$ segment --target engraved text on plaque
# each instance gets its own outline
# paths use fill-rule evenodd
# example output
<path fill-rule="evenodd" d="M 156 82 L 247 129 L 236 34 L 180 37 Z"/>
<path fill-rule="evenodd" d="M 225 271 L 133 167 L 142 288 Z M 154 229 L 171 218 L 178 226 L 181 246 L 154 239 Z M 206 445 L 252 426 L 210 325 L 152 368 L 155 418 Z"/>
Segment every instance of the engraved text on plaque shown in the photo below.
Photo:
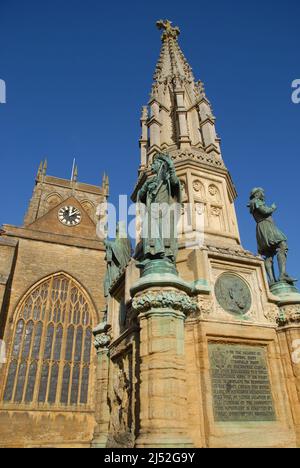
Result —
<path fill-rule="evenodd" d="M 276 420 L 265 353 L 264 347 L 255 346 L 209 343 L 209 349 L 214 411 L 215 421 L 272 421 Z"/>

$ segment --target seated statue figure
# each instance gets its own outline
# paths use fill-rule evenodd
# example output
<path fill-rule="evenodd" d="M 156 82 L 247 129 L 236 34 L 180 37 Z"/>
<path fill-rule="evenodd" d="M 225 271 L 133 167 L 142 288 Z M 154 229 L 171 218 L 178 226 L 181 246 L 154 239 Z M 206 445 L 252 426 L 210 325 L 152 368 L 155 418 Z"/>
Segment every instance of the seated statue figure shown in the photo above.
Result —
<path fill-rule="evenodd" d="M 253 216 L 257 224 L 257 228 L 256 232 L 257 236 L 258 251 L 265 259 L 265 264 L 270 284 L 271 285 L 277 282 L 274 267 L 274 257 L 277 256 L 279 269 L 279 280 L 293 285 L 297 280 L 292 278 L 287 274 L 286 269 L 288 247 L 287 238 L 277 227 L 274 222 L 272 216 L 277 208 L 275 204 L 270 207 L 267 206 L 265 202 L 265 193 L 263 188 L 254 188 L 250 195 L 250 201 L 248 205 L 250 212 Z"/>

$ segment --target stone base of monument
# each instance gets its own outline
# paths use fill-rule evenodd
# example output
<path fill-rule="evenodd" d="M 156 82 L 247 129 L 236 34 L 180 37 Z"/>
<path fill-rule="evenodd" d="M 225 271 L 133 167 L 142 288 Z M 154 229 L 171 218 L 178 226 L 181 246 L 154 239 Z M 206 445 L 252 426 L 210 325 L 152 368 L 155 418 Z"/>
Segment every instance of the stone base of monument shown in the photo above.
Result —
<path fill-rule="evenodd" d="M 277 296 L 284 301 L 287 300 L 298 302 L 300 302 L 300 293 L 296 286 L 292 284 L 290 284 L 284 281 L 280 281 L 270 286 L 270 291 L 276 296 Z"/>
<path fill-rule="evenodd" d="M 278 283 L 271 288 L 273 294 L 277 294 L 278 300 L 278 304 L 280 312 L 278 318 L 278 334 L 281 350 L 281 354 L 285 356 L 284 363 L 289 391 L 289 396 L 291 401 L 297 441 L 297 446 L 300 447 L 300 294 L 298 290 L 295 286 L 284 283 Z"/>
<path fill-rule="evenodd" d="M 184 281 L 179 277 L 174 265 L 166 260 L 157 259 L 150 262 L 144 266 L 141 279 L 131 288 L 132 304 L 133 309 L 136 313 L 140 328 L 140 387 L 139 391 L 140 411 L 140 423 L 139 434 L 136 441 L 136 447 L 141 448 L 193 447 L 193 443 L 189 435 L 188 421 L 186 417 L 187 411 L 187 395 L 185 361 L 185 335 L 184 324 L 187 315 L 198 308 L 197 302 L 193 297 L 201 287 L 206 291 L 208 287 L 204 284 L 191 284 Z"/>
<path fill-rule="evenodd" d="M 145 264 L 142 270 L 142 275 L 140 279 L 131 289 L 131 296 L 134 297 L 137 292 L 154 287 L 174 287 L 190 295 L 194 295 L 202 293 L 208 293 L 210 290 L 208 283 L 204 280 L 199 280 L 193 283 L 188 283 L 180 278 L 174 264 L 164 259 L 158 259 L 156 260 L 152 260 Z"/>

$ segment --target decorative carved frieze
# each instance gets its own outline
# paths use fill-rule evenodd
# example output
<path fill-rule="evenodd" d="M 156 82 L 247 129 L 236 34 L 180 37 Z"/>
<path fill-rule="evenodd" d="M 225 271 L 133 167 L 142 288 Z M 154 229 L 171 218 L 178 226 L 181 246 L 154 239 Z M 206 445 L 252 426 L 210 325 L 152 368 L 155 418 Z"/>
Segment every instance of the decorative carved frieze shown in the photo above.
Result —
<path fill-rule="evenodd" d="M 170 309 L 179 310 L 187 314 L 195 312 L 198 310 L 198 305 L 196 301 L 184 293 L 179 293 L 174 291 L 154 292 L 155 291 L 145 293 L 140 296 L 134 298 L 132 305 L 133 309 L 138 313 L 146 312 L 152 309 Z"/>

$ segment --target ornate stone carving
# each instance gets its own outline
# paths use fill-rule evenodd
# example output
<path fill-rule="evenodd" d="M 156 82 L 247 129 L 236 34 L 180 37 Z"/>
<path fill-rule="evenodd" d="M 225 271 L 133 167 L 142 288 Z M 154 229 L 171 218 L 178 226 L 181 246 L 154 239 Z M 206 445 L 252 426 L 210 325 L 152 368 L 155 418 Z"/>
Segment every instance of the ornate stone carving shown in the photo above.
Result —
<path fill-rule="evenodd" d="M 270 322 L 272 323 L 276 323 L 278 319 L 280 310 L 276 304 L 268 304 L 266 307 L 264 314 L 265 318 Z"/>
<path fill-rule="evenodd" d="M 199 299 L 199 307 L 201 316 L 205 317 L 212 313 L 213 309 L 213 302 L 211 296 L 200 296 Z"/>
<path fill-rule="evenodd" d="M 212 166 L 224 168 L 224 163 L 220 156 L 217 157 L 213 154 L 209 154 L 202 150 L 194 148 L 189 149 L 172 151 L 171 156 L 173 160 L 178 161 L 191 159 Z"/>
<path fill-rule="evenodd" d="M 146 312 L 152 309 L 170 309 L 179 310 L 187 314 L 198 311 L 198 305 L 196 301 L 187 295 L 183 293 L 179 293 L 174 291 L 165 291 L 163 292 L 149 292 L 137 297 L 133 299 L 132 307 L 139 313 Z"/>
<path fill-rule="evenodd" d="M 300 323 L 300 304 L 289 304 L 291 305 L 282 306 L 280 307 L 280 311 L 279 315 L 277 319 L 277 323 L 281 326 L 287 325 L 290 323 Z"/>
<path fill-rule="evenodd" d="M 203 186 L 200 180 L 199 179 L 195 179 L 193 182 L 193 190 L 198 193 L 202 191 Z"/>
<path fill-rule="evenodd" d="M 187 189 L 186 181 L 182 179 L 180 179 L 181 188 L 182 194 L 182 198 L 184 201 L 187 200 L 188 196 Z"/>
<path fill-rule="evenodd" d="M 207 248 L 209 252 L 226 255 L 226 256 L 230 255 L 229 256 L 249 258 L 256 259 L 261 257 L 258 256 L 253 254 L 252 252 L 239 248 L 222 247 L 222 248 L 217 247 L 208 245 Z"/>
<path fill-rule="evenodd" d="M 234 314 L 243 315 L 247 313 L 251 309 L 252 300 L 250 290 L 246 282 L 239 277 L 235 275 L 228 273 L 223 273 L 218 279 L 215 286 L 215 294 L 218 302 L 221 307 L 226 311 Z"/>
<path fill-rule="evenodd" d="M 208 189 L 209 194 L 213 197 L 216 197 L 219 193 L 219 191 L 217 187 L 213 184 L 211 184 Z"/>
<path fill-rule="evenodd" d="M 132 358 L 131 354 L 125 354 L 115 362 L 113 371 L 112 392 L 109 398 L 109 402 L 111 409 L 111 414 L 108 445 L 110 447 L 126 447 L 130 448 L 134 446 L 134 435 L 132 429 L 132 381 L 130 377 L 130 369 L 132 365 Z"/>
<path fill-rule="evenodd" d="M 198 203 L 200 202 L 196 203 L 195 204 L 195 211 L 197 215 L 203 215 L 205 212 L 205 207 L 204 203 Z"/>
<path fill-rule="evenodd" d="M 111 341 L 111 336 L 110 334 L 111 326 L 105 322 L 101 322 L 93 331 L 94 339 L 94 345 L 98 352 L 99 351 L 108 347 Z"/>
<path fill-rule="evenodd" d="M 217 207 L 211 207 L 211 215 L 216 217 L 220 217 L 221 215 L 221 208 Z"/>

